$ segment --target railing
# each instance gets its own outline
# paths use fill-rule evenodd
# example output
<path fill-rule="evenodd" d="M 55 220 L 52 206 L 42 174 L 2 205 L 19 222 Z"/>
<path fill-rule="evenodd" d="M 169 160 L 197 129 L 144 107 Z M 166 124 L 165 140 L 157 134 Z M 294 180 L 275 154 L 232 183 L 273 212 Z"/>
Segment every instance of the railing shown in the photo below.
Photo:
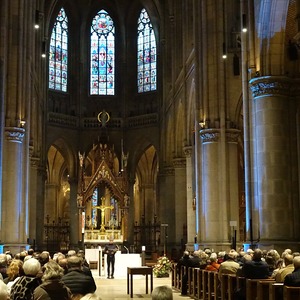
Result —
<path fill-rule="evenodd" d="M 52 112 L 48 112 L 48 125 L 61 126 L 71 128 L 75 128 L 82 127 L 80 128 L 98 129 L 103 125 L 98 121 L 97 117 L 89 117 L 81 118 L 64 114 Z M 106 127 L 111 128 L 125 128 L 123 127 L 134 128 L 145 127 L 152 126 L 158 124 L 158 113 L 153 113 L 149 114 L 131 117 L 125 118 L 111 118 L 109 122 L 107 123 Z"/>
<path fill-rule="evenodd" d="M 172 285 L 173 289 L 180 291 L 182 290 L 182 284 L 185 284 L 183 278 L 187 275 L 187 295 L 194 299 L 201 300 L 232 300 L 236 299 L 255 300 L 293 300 L 300 299 L 300 287 L 294 287 L 284 286 L 283 283 L 277 283 L 272 279 L 248 279 L 231 274 L 223 274 L 219 280 L 218 272 L 209 271 L 198 268 L 187 268 L 182 265 L 181 270 L 178 271 L 175 262 L 172 267 Z M 237 298 L 237 295 L 244 296 L 244 298 Z"/>
<path fill-rule="evenodd" d="M 54 220 L 50 223 L 50 218 L 47 214 L 44 225 L 44 241 L 46 248 L 46 250 L 50 252 L 54 252 L 58 251 L 65 252 L 69 250 L 70 240 L 70 226 L 68 222 L 64 222 L 61 218 L 58 218 L 58 220 Z"/>

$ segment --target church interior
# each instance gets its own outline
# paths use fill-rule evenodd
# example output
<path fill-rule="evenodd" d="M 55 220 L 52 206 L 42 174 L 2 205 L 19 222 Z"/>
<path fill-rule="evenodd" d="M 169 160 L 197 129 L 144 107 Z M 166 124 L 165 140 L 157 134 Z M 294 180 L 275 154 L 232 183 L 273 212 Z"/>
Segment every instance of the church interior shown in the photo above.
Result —
<path fill-rule="evenodd" d="M 176 260 L 185 249 L 212 248 L 216 251 L 252 247 L 299 250 L 300 230 L 300 118 L 299 114 L 300 94 L 300 0 L 219 0 L 215 1 L 179 0 L 3 0 L 0 4 L 0 123 L 0 250 L 18 252 L 27 247 L 53 252 L 84 248 L 91 249 L 101 246 L 112 237 L 124 252 L 139 253 L 144 249 L 149 257 L 165 254 Z"/>

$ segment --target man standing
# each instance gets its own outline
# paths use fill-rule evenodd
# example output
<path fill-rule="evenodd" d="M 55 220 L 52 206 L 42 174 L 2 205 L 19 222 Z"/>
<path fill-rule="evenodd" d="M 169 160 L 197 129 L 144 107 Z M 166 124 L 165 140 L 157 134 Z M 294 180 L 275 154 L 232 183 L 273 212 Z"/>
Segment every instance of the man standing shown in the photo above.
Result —
<path fill-rule="evenodd" d="M 113 279 L 114 277 L 114 270 L 115 258 L 115 254 L 119 249 L 117 245 L 113 243 L 113 238 L 109 238 L 109 243 L 105 246 L 104 253 L 107 254 L 107 276 L 108 280 L 109 278 Z M 111 267 L 111 271 L 110 273 L 110 269 Z"/>

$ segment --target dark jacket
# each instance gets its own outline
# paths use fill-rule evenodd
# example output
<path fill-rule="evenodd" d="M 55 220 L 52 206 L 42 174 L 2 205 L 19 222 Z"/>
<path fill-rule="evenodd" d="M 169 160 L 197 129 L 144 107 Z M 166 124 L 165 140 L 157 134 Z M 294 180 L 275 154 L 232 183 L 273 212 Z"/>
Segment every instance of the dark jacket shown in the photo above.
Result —
<path fill-rule="evenodd" d="M 78 295 L 76 294 L 85 295 L 88 293 L 92 293 L 95 292 L 96 288 L 96 284 L 95 283 L 94 278 L 86 274 L 81 270 L 77 269 L 70 269 L 61 279 L 71 291 L 73 295 Z"/>
<path fill-rule="evenodd" d="M 63 282 L 58 279 L 56 280 L 52 280 L 46 281 L 39 286 L 34 290 L 34 292 L 32 300 L 70 300 L 72 296 L 72 294 L 70 290 Z"/>
<path fill-rule="evenodd" d="M 264 261 L 261 260 L 257 261 L 251 260 L 253 261 L 246 261 L 243 266 L 242 269 L 243 275 L 244 273 L 245 278 L 252 279 L 267 279 L 269 276 L 269 268 L 268 264 Z"/>
<path fill-rule="evenodd" d="M 300 268 L 296 269 L 291 273 L 287 275 L 286 276 L 284 280 L 284 285 L 298 287 L 300 287 Z"/>

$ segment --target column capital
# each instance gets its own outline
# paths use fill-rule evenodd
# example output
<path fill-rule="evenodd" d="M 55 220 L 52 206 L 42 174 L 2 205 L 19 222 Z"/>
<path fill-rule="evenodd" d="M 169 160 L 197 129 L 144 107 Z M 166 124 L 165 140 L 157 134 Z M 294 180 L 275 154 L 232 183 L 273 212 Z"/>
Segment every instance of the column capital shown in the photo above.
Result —
<path fill-rule="evenodd" d="M 14 127 L 5 127 L 5 135 L 7 140 L 11 142 L 22 143 L 23 143 L 24 138 L 25 134 L 25 130 L 24 128 Z"/>
<path fill-rule="evenodd" d="M 226 142 L 231 143 L 237 143 L 238 141 L 238 139 L 240 135 L 241 131 L 237 129 L 226 129 Z"/>
<path fill-rule="evenodd" d="M 300 93 L 300 79 L 296 79 L 290 78 L 283 76 L 262 76 L 264 77 L 259 77 L 251 79 L 249 83 L 253 98 L 265 97 L 270 96 L 281 96 L 285 97 L 299 95 Z"/>
<path fill-rule="evenodd" d="M 218 142 L 220 138 L 220 129 L 212 128 L 208 128 L 210 129 L 202 129 L 198 132 L 200 132 L 200 138 L 201 138 L 203 143 L 207 143 Z"/>
<path fill-rule="evenodd" d="M 174 167 L 168 166 L 164 166 L 160 171 L 159 176 L 174 176 L 175 172 L 174 174 Z"/>
<path fill-rule="evenodd" d="M 183 148 L 184 154 L 186 157 L 186 158 L 190 158 L 192 156 L 192 152 L 193 148 L 192 146 L 186 146 Z"/>
<path fill-rule="evenodd" d="M 178 157 L 177 158 L 173 158 L 173 164 L 174 168 L 185 168 L 186 166 L 186 158 Z"/>

